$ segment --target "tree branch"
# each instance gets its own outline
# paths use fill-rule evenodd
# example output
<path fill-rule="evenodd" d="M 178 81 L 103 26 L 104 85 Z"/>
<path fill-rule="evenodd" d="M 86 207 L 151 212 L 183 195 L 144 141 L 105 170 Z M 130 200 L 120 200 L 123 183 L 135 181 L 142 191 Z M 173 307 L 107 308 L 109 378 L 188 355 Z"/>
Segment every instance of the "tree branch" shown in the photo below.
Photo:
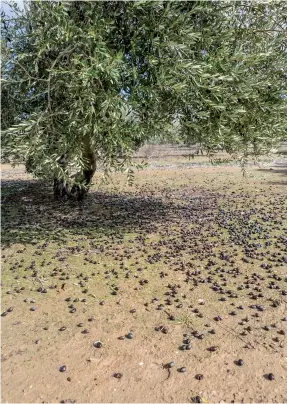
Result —
<path fill-rule="evenodd" d="M 14 63 L 18 64 L 22 70 L 24 70 L 28 76 L 30 78 L 28 79 L 39 81 L 48 81 L 48 79 L 44 79 L 32 77 L 30 74 L 23 65 L 22 65 L 16 60 L 15 59 Z"/>
<path fill-rule="evenodd" d="M 75 45 L 71 48 L 68 48 L 59 54 L 52 64 L 49 70 L 50 70 L 48 80 L 47 78 L 48 84 L 48 109 L 51 113 L 52 112 L 51 105 L 51 71 L 55 66 L 57 64 L 61 57 L 67 54 L 68 54 L 74 50 L 76 50 L 75 49 L 77 45 Z"/>

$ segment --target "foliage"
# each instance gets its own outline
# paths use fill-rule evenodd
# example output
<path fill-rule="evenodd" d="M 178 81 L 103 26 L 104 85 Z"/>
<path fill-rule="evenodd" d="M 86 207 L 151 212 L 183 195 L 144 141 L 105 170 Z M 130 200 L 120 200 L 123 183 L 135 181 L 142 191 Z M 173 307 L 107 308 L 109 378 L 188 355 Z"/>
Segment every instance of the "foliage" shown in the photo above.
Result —
<path fill-rule="evenodd" d="M 254 2 L 157 1 L 53 2 L 34 1 L 27 4 L 24 12 L 10 18 L 3 16 L 2 21 L 4 65 L 2 71 L 2 126 L 3 132 L 2 145 L 4 154 L 13 159 L 24 158 L 30 171 L 39 177 L 64 179 L 68 184 L 83 184 L 85 171 L 93 172 L 100 165 L 107 173 L 113 170 L 122 170 L 130 163 L 133 151 L 146 141 L 155 137 L 181 139 L 190 143 L 198 142 L 211 154 L 222 148 L 245 160 L 249 154 L 257 155 L 265 153 L 286 136 L 286 46 L 286 12 L 283 2 L 258 3 Z"/>
<path fill-rule="evenodd" d="M 197 54 L 197 71 L 188 75 L 189 80 L 180 110 L 181 134 L 184 139 L 199 142 L 211 155 L 219 150 L 225 150 L 235 157 L 240 157 L 243 163 L 251 155 L 255 157 L 269 152 L 280 141 L 286 138 L 287 129 L 286 114 L 286 55 L 286 39 L 287 33 L 285 4 L 278 2 L 263 3 L 247 2 L 231 2 L 229 3 L 208 3 L 204 11 L 206 20 L 203 26 L 201 17 L 198 27 L 199 30 L 201 23 L 203 50 L 201 60 Z"/>

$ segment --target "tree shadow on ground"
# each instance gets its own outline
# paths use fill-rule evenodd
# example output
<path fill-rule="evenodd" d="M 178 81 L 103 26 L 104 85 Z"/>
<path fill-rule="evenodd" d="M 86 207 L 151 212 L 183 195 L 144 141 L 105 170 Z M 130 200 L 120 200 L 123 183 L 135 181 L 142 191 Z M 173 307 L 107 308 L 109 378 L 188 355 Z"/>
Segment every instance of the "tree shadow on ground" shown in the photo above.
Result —
<path fill-rule="evenodd" d="M 258 171 L 267 173 L 272 174 L 279 174 L 285 177 L 286 179 L 286 181 L 268 181 L 268 184 L 273 185 L 281 185 L 286 186 L 287 184 L 287 163 L 284 162 L 283 164 L 280 164 L 280 167 L 276 166 L 269 168 L 262 168 L 258 169 Z"/>
<path fill-rule="evenodd" d="M 280 185 L 285 186 L 287 186 L 287 178 L 286 181 L 269 181 L 268 184 L 273 185 L 280 186 L 278 185 L 282 186 Z"/>
<path fill-rule="evenodd" d="M 9 246 L 17 243 L 24 244 L 35 244 L 41 241 L 53 241 L 65 243 L 71 235 L 88 237 L 92 239 L 110 235 L 120 239 L 125 233 L 134 231 L 148 233 L 156 230 L 156 225 L 166 220 L 169 215 L 176 209 L 172 203 L 165 202 L 159 197 L 150 197 L 143 194 L 138 196 L 121 194 L 112 194 L 97 192 L 90 192 L 81 207 L 76 201 L 61 202 L 53 200 L 51 185 L 41 181 L 7 181 L 2 182 L 2 246 Z"/>
<path fill-rule="evenodd" d="M 263 172 L 265 172 L 277 174 L 287 175 L 287 168 L 286 168 L 282 166 L 282 168 L 277 169 L 272 167 L 270 168 L 262 168 L 258 169 L 258 171 Z"/>

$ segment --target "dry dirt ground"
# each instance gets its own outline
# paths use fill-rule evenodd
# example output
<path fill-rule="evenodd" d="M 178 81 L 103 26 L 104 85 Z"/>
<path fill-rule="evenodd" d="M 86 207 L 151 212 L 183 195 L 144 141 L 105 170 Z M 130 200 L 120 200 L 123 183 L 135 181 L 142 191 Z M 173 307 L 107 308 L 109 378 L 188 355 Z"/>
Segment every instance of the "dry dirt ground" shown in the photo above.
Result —
<path fill-rule="evenodd" d="M 2 329 L 1 334 L 2 402 L 24 403 L 91 402 L 287 402 L 287 358 L 286 343 L 287 321 L 287 178 L 285 168 L 249 168 L 249 177 L 244 179 L 238 167 L 205 167 L 156 170 L 148 169 L 137 172 L 134 187 L 127 186 L 123 175 L 116 175 L 112 184 L 102 185 L 96 175 L 95 184 L 83 206 L 70 203 L 59 204 L 53 201 L 49 186 L 28 177 L 20 166 L 13 169 L 8 165 L 2 165 Z"/>

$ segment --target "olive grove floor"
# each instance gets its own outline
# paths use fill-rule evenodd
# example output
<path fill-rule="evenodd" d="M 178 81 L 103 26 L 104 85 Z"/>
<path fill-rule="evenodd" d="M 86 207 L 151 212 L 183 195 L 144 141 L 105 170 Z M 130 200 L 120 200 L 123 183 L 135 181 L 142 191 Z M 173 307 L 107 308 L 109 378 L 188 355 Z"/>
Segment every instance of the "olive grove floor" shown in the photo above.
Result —
<path fill-rule="evenodd" d="M 8 165 L 2 165 L 2 315 L 1 320 L 2 402 L 26 403 L 93 402 L 287 402 L 287 353 L 286 348 L 287 314 L 287 185 L 286 168 L 283 163 L 275 167 L 249 167 L 248 178 L 243 178 L 239 167 L 228 166 L 187 168 L 183 166 L 150 167 L 137 173 L 133 187 L 127 185 L 124 175 L 116 175 L 111 184 L 103 185 L 99 180 L 100 174 L 95 175 L 95 184 L 83 206 L 54 202 L 49 186 L 26 175 L 21 165 L 13 169 Z"/>

